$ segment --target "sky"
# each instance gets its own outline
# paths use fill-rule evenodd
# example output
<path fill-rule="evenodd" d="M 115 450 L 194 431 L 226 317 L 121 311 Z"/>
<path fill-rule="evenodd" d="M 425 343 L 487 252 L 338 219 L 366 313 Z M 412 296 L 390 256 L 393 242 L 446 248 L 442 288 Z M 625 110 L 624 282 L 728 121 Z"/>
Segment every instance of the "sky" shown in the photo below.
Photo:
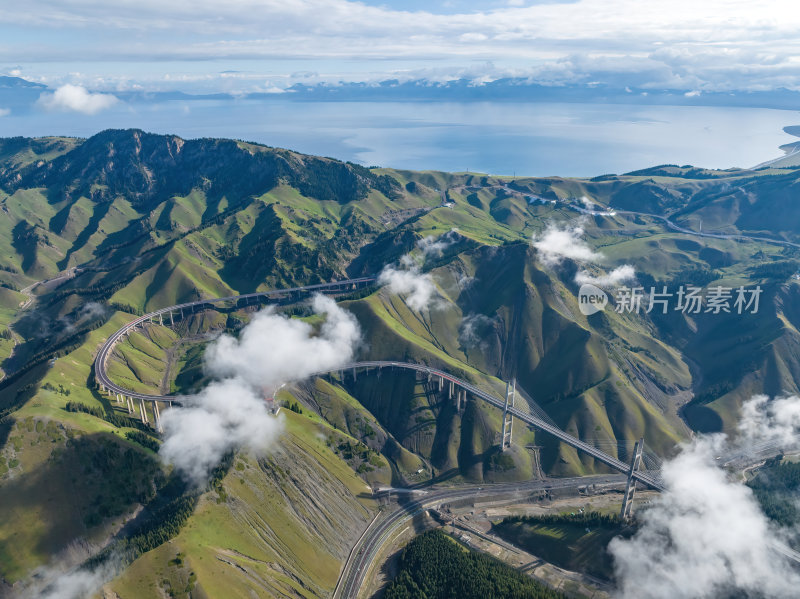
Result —
<path fill-rule="evenodd" d="M 0 72 L 57 87 L 68 83 L 99 91 L 252 92 L 279 92 L 296 83 L 374 82 L 388 79 L 444 81 L 464 77 L 477 84 L 503 77 L 517 77 L 548 85 L 608 83 L 612 85 L 694 92 L 740 90 L 800 89 L 800 9 L 793 0 L 772 0 L 765 3 L 735 0 L 579 0 L 568 2 L 517 0 L 397 0 L 358 2 L 346 0 L 134 0 L 29 0 L 0 5 Z"/>

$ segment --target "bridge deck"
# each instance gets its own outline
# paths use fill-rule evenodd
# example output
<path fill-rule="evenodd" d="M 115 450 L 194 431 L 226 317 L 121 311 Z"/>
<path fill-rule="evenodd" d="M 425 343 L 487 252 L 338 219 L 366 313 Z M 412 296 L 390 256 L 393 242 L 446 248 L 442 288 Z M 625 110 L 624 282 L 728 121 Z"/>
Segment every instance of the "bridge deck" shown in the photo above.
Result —
<path fill-rule="evenodd" d="M 243 299 L 278 297 L 295 292 L 318 291 L 324 293 L 335 293 L 371 284 L 376 280 L 373 276 L 308 286 L 202 300 L 172 306 L 151 312 L 133 320 L 111 335 L 100 349 L 95 360 L 95 377 L 102 387 L 117 394 L 149 402 L 172 402 L 178 400 L 179 396 L 146 394 L 126 389 L 110 380 L 106 370 L 108 360 L 117 342 L 124 336 L 141 324 L 163 314 L 231 301 L 239 301 Z M 563 442 L 590 455 L 615 470 L 627 474 L 630 466 L 593 446 L 569 434 L 550 423 L 517 408 L 509 407 L 508 411 L 515 417 L 540 430 L 554 436 Z M 505 402 L 470 383 L 441 370 L 422 364 L 393 361 L 361 361 L 334 368 L 331 372 L 355 368 L 375 368 L 392 367 L 412 370 L 440 377 L 451 382 L 458 387 L 503 410 Z M 663 486 L 657 476 L 646 472 L 636 471 L 633 477 L 654 489 L 663 490 Z M 314 375 L 328 374 L 328 370 Z"/>

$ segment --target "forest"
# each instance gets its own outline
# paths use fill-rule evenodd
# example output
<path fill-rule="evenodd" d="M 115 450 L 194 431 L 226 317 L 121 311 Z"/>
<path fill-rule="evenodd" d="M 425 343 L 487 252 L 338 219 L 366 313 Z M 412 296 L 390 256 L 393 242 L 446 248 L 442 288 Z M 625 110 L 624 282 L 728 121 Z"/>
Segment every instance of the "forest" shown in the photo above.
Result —
<path fill-rule="evenodd" d="M 387 588 L 384 598 L 389 599 L 485 599 L 501 597 L 507 599 L 565 599 L 564 595 L 547 587 L 507 565 L 489 556 L 468 550 L 439 530 L 433 530 L 418 536 L 403 550 L 397 575 Z"/>

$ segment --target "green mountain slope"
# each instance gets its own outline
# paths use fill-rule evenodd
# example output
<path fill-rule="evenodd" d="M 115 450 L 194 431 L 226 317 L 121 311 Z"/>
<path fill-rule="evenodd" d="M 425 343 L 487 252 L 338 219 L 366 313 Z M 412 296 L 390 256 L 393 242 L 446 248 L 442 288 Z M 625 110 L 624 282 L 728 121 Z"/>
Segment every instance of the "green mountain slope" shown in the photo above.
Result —
<path fill-rule="evenodd" d="M 631 440 L 644 436 L 650 448 L 665 456 L 694 430 L 732 430 L 742 401 L 754 392 L 796 392 L 800 386 L 800 284 L 790 277 L 800 266 L 796 248 L 753 240 L 706 238 L 669 228 L 659 215 L 697 231 L 717 230 L 790 240 L 797 237 L 794 170 L 716 171 L 668 166 L 598 179 L 520 178 L 373 169 L 233 140 L 189 140 L 134 131 L 106 131 L 87 140 L 58 138 L 0 140 L 0 353 L 5 377 L 0 383 L 0 493 L 18 516 L 0 526 L 0 574 L 5 585 L 18 584 L 42 563 L 76 564 L 129 531 L 164 505 L 186 505 L 155 527 L 168 530 L 110 585 L 120 596 L 147 597 L 168 592 L 207 596 L 328 596 L 351 545 L 375 513 L 369 485 L 511 481 L 604 471 L 605 467 L 516 421 L 512 450 L 499 453 L 500 411 L 469 398 L 462 410 L 436 382 L 393 371 L 338 375 L 297 384 L 278 399 L 302 405 L 303 415 L 284 409 L 288 429 L 281 448 L 265 460 L 237 455 L 213 487 L 196 498 L 182 495 L 152 454 L 158 437 L 93 389 L 92 360 L 102 341 L 136 313 L 197 299 L 374 274 L 411 251 L 434 281 L 439 300 L 431 310 L 413 310 L 404 297 L 376 287 L 343 299 L 342 305 L 357 317 L 365 337 L 359 358 L 415 361 L 441 367 L 502 397 L 511 378 L 562 428 L 627 460 Z M 577 308 L 576 262 L 547 267 L 529 240 L 552 224 L 583 227 L 588 245 L 607 256 L 596 272 L 631 263 L 641 285 L 762 285 L 761 309 L 754 315 L 617 314 L 613 309 L 587 317 Z M 253 314 L 243 310 L 201 312 L 172 328 L 155 324 L 133 334 L 116 349 L 109 371 L 114 379 L 142 392 L 190 391 L 203 383 L 202 350 L 210 335 L 237 331 Z M 140 464 L 137 476 L 122 469 L 123 480 L 95 475 L 107 467 L 97 448 Z M 429 235 L 447 243 L 423 259 L 418 243 Z M 595 215 L 580 211 L 582 195 L 596 205 Z M 77 538 L 89 539 L 86 551 L 71 551 Z M 313 550 L 319 552 L 318 564 L 297 558 Z M 287 306 L 288 313 L 303 317 L 303 307 Z"/>

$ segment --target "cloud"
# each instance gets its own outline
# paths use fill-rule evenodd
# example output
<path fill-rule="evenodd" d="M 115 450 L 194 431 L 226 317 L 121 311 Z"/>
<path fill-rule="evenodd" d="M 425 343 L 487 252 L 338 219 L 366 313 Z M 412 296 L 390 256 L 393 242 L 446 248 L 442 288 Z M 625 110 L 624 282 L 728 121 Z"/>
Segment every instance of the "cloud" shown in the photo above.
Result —
<path fill-rule="evenodd" d="M 658 89 L 707 90 L 799 88 L 800 78 L 796 66 L 800 17 L 791 0 L 773 0 L 767 12 L 755 3 L 738 0 L 643 2 L 636 0 L 587 0 L 525 3 L 511 0 L 478 10 L 451 10 L 448 15 L 407 8 L 403 2 L 378 6 L 348 0 L 233 0 L 227 3 L 143 0 L 135 3 L 110 3 L 97 0 L 56 4 L 48 0 L 30 0 L 24 4 L 6 4 L 0 11 L 3 22 L 22 31 L 21 41 L 5 49 L 9 62 L 95 61 L 101 56 L 118 70 L 115 61 L 149 62 L 160 78 L 171 60 L 269 60 L 322 59 L 332 61 L 328 80 L 341 81 L 346 59 L 360 64 L 355 73 L 371 72 L 382 78 L 392 77 L 383 67 L 363 68 L 366 61 L 405 60 L 402 72 L 432 61 L 467 64 L 479 60 L 506 61 L 501 67 L 545 83 L 587 83 L 592 81 Z"/>
<path fill-rule="evenodd" d="M 678 457 L 664 463 L 662 475 L 666 489 L 640 516 L 641 526 L 631 539 L 615 538 L 608 546 L 614 560 L 620 599 L 688 599 L 746 595 L 773 599 L 795 597 L 800 583 L 800 575 L 774 547 L 783 534 L 768 521 L 748 487 L 729 479 L 724 470 L 717 466 L 719 456 L 784 434 L 788 425 L 797 433 L 800 398 L 791 397 L 771 408 L 760 395 L 747 402 L 742 427 L 750 433 L 730 442 L 724 435 L 702 436 L 682 447 Z"/>
<path fill-rule="evenodd" d="M 626 264 L 614 269 L 610 273 L 599 275 L 594 275 L 585 270 L 579 270 L 575 276 L 575 281 L 580 285 L 587 284 L 592 284 L 599 287 L 614 287 L 631 280 L 635 278 L 635 270 L 633 266 Z"/>
<path fill-rule="evenodd" d="M 458 241 L 461 237 L 458 232 L 458 228 L 454 228 L 442 235 L 437 237 L 430 235 L 421 239 L 417 242 L 417 246 L 422 252 L 424 259 L 441 257 L 444 250 Z"/>
<path fill-rule="evenodd" d="M 496 323 L 496 319 L 482 314 L 468 314 L 462 318 L 459 328 L 459 333 L 458 338 L 460 345 L 466 348 L 482 346 L 484 344 L 487 334 L 492 331 Z"/>
<path fill-rule="evenodd" d="M 570 259 L 582 263 L 602 263 L 607 259 L 603 254 L 590 248 L 582 238 L 585 231 L 581 226 L 561 226 L 550 223 L 544 233 L 532 236 L 532 245 L 538 250 L 540 258 L 545 265 L 552 267 L 557 266 L 565 259 Z M 601 287 L 612 287 L 633 279 L 635 275 L 634 267 L 628 264 L 624 264 L 605 274 L 596 275 L 585 269 L 578 270 L 575 276 L 576 283 L 580 285 L 591 284 Z M 580 199 L 589 207 L 594 207 L 591 201 L 584 196 Z"/>
<path fill-rule="evenodd" d="M 800 432 L 800 398 L 793 396 L 779 397 L 772 400 L 766 395 L 757 395 L 743 404 L 742 411 L 738 426 L 741 438 L 740 442 L 746 446 L 753 446 L 767 443 L 780 444 L 784 450 L 788 450 L 798 446 L 798 432 Z"/>
<path fill-rule="evenodd" d="M 119 102 L 118 98 L 114 95 L 102 93 L 90 93 L 86 88 L 70 84 L 66 84 L 57 88 L 54 92 L 41 94 L 37 102 L 44 109 L 50 111 L 72 111 L 92 115 L 107 109 Z"/>
<path fill-rule="evenodd" d="M 585 230 L 579 226 L 573 227 L 567 226 L 562 228 L 555 224 L 550 224 L 542 235 L 533 235 L 532 244 L 538 251 L 543 262 L 550 266 L 557 265 L 565 258 L 583 262 L 602 262 L 603 256 L 593 250 L 581 239 Z"/>
<path fill-rule="evenodd" d="M 103 317 L 107 314 L 107 309 L 102 303 L 90 301 L 81 306 L 78 312 L 78 318 L 96 319 Z"/>
<path fill-rule="evenodd" d="M 0 108 L 0 117 L 3 117 L 8 116 L 11 112 L 11 110 L 7 108 Z"/>
<path fill-rule="evenodd" d="M 206 350 L 205 358 L 207 371 L 216 377 L 240 377 L 253 386 L 271 393 L 281 384 L 302 379 L 316 372 L 329 370 L 351 360 L 360 340 L 360 329 L 354 316 L 337 305 L 333 299 L 317 294 L 312 301 L 312 307 L 315 313 L 326 317 L 318 335 L 314 334 L 313 327 L 306 322 L 276 314 L 272 308 L 260 311 L 243 330 L 237 339 L 229 335 L 223 335 Z"/>
<path fill-rule="evenodd" d="M 402 256 L 399 261 L 399 268 L 389 264 L 383 268 L 378 277 L 378 284 L 387 287 L 392 293 L 405 296 L 406 303 L 414 310 L 419 311 L 425 308 L 431 309 L 436 307 L 440 304 L 439 296 L 432 275 L 421 272 L 421 265 L 430 258 L 437 258 L 443 256 L 443 251 L 461 239 L 458 229 L 454 228 L 439 237 L 430 235 L 418 240 L 416 245 L 421 254 L 408 253 Z"/>
<path fill-rule="evenodd" d="M 316 372 L 334 369 L 351 361 L 361 338 L 360 329 L 353 315 L 339 307 L 332 299 L 317 294 L 311 302 L 316 314 L 326 317 L 318 332 L 307 322 L 285 317 L 268 308 L 256 314 L 237 339 L 224 334 L 208 347 L 205 354 L 205 371 L 218 378 L 197 395 L 181 398 L 182 408 L 167 411 L 163 414 L 164 442 L 159 452 L 163 460 L 173 465 L 189 480 L 199 486 L 205 482 L 210 471 L 227 452 L 243 448 L 258 454 L 264 453 L 278 438 L 282 430 L 280 421 L 267 413 L 263 397 L 272 397 L 280 385 L 303 379 Z"/>
<path fill-rule="evenodd" d="M 458 277 L 457 283 L 459 290 L 463 291 L 474 285 L 477 280 L 477 277 L 470 276 L 462 272 Z"/>
<path fill-rule="evenodd" d="M 430 309 L 438 304 L 438 294 L 432 276 L 427 273 L 422 273 L 416 264 L 410 265 L 401 261 L 401 268 L 396 268 L 388 265 L 379 273 L 378 284 L 387 287 L 392 293 L 405 296 L 405 301 L 413 310 L 420 311 L 426 308 Z"/>
<path fill-rule="evenodd" d="M 206 481 L 209 473 L 227 452 L 242 448 L 258 454 L 264 453 L 278 438 L 282 429 L 280 421 L 269 414 L 262 396 L 243 379 L 230 379 L 222 381 L 213 382 L 197 395 L 181 398 L 182 408 L 167 410 L 163 415 L 164 441 L 158 453 L 164 461 L 175 466 L 186 479 L 200 486 Z"/>
<path fill-rule="evenodd" d="M 98 592 L 103 585 L 118 575 L 118 568 L 114 565 L 122 560 L 111 557 L 95 569 L 84 569 L 80 568 L 65 572 L 51 567 L 39 568 L 33 574 L 30 581 L 21 584 L 19 597 L 36 597 L 40 599 L 82 599 L 93 596 Z"/>

